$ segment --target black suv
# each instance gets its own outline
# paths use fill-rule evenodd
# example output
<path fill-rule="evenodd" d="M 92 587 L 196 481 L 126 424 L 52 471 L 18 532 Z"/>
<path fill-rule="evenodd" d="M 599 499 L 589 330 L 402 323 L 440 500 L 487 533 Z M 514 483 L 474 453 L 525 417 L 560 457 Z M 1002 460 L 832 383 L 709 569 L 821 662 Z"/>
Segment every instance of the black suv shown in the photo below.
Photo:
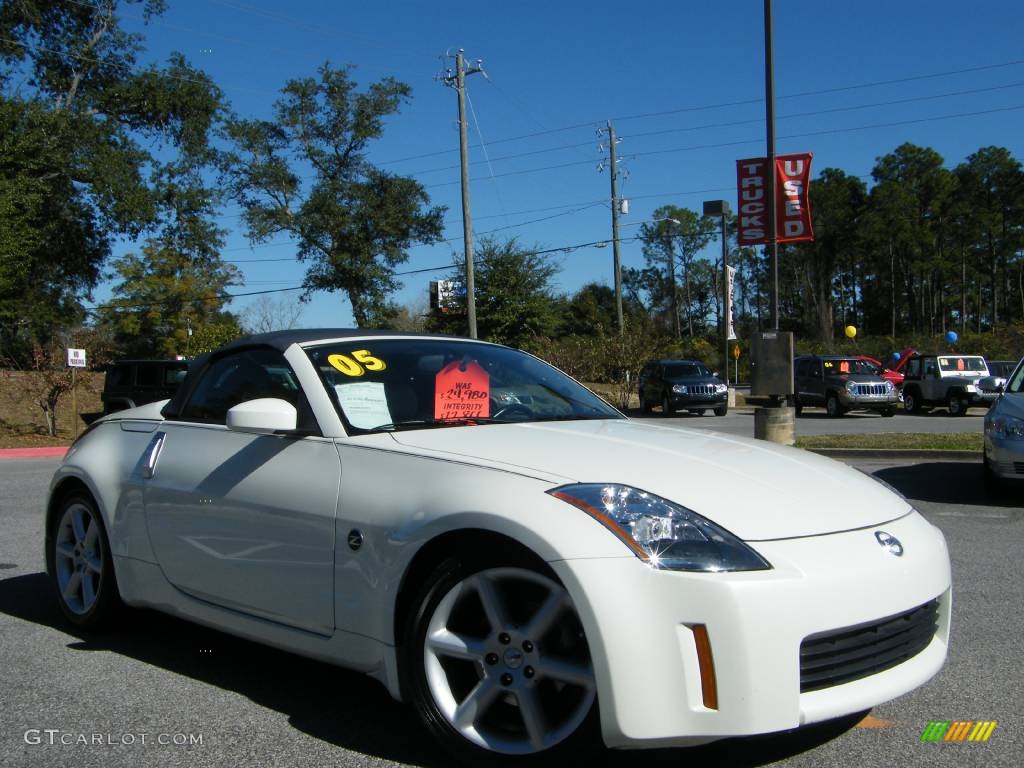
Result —
<path fill-rule="evenodd" d="M 648 362 L 640 372 L 638 390 L 641 409 L 646 413 L 650 412 L 655 404 L 660 404 L 663 415 L 667 416 L 678 410 L 685 410 L 701 416 L 708 408 L 714 409 L 715 416 L 725 416 L 728 410 L 728 387 L 702 363 L 694 360 L 666 359 Z"/>
<path fill-rule="evenodd" d="M 115 363 L 107 369 L 104 387 L 101 397 L 104 415 L 126 409 L 172 397 L 187 372 L 189 363 L 185 360 L 165 360 L 122 360 Z"/>
<path fill-rule="evenodd" d="M 877 411 L 883 416 L 894 416 L 899 400 L 899 393 L 892 383 L 875 374 L 878 367 L 867 361 L 851 356 L 827 356 L 805 355 L 794 359 L 795 410 L 798 416 L 805 406 L 824 406 L 830 417 L 837 417 L 849 410 L 862 409 Z"/>

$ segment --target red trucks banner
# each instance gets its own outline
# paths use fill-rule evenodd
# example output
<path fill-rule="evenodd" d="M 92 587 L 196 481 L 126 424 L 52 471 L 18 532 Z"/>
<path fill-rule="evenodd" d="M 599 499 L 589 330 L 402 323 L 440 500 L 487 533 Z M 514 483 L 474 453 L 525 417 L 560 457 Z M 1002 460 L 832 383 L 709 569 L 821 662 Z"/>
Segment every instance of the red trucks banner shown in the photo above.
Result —
<path fill-rule="evenodd" d="M 814 240 L 808 196 L 812 153 L 776 155 L 776 224 L 777 242 L 782 243 Z M 767 158 L 753 158 L 737 161 L 737 177 L 739 201 L 737 239 L 740 247 L 767 243 L 768 212 L 766 203 L 767 191 Z"/>

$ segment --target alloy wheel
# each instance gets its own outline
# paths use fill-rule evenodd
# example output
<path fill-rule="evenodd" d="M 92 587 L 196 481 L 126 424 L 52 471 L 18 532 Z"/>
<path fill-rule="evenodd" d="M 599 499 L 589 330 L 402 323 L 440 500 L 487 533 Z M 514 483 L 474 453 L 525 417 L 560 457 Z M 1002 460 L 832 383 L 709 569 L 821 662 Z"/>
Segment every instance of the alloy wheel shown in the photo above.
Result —
<path fill-rule="evenodd" d="M 441 597 L 429 617 L 423 641 L 423 661 L 426 686 L 435 706 L 449 726 L 474 745 L 493 753 L 527 755 L 550 749 L 576 732 L 593 707 L 596 691 L 590 656 L 579 621 L 566 590 L 551 578 L 526 568 L 506 567 L 479 571 L 459 581 Z"/>
<path fill-rule="evenodd" d="M 93 608 L 101 592 L 105 563 L 103 549 L 101 545 L 101 523 L 96 519 L 96 511 L 82 503 L 73 503 L 65 509 L 55 532 L 55 556 L 54 565 L 61 602 L 74 614 L 84 615 Z"/>

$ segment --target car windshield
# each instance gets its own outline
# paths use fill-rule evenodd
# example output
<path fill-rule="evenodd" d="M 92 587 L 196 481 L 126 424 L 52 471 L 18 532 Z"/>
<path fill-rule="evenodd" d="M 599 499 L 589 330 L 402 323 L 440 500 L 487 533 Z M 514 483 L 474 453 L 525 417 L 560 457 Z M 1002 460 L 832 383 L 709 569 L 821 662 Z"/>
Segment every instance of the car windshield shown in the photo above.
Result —
<path fill-rule="evenodd" d="M 624 418 L 622 414 L 557 369 L 523 352 L 501 346 L 445 339 L 367 339 L 313 347 L 306 350 L 351 434 L 499 423 Z"/>
<path fill-rule="evenodd" d="M 1020 393 L 1024 392 L 1024 365 L 1019 364 L 1016 369 L 1012 373 L 1005 387 L 1004 391 L 1014 393 Z"/>
<path fill-rule="evenodd" d="M 825 375 L 834 375 L 863 374 L 877 375 L 877 366 L 867 361 L 852 358 L 850 359 L 843 359 L 823 360 Z"/>
<path fill-rule="evenodd" d="M 956 371 L 979 372 L 987 373 L 988 371 L 986 363 L 982 357 L 949 356 L 939 357 L 939 365 L 942 371 Z"/>
<path fill-rule="evenodd" d="M 669 379 L 676 378 L 703 376 L 707 377 L 712 375 L 710 371 L 702 364 L 694 362 L 681 362 L 677 363 L 669 363 L 664 366 L 664 376 Z"/>

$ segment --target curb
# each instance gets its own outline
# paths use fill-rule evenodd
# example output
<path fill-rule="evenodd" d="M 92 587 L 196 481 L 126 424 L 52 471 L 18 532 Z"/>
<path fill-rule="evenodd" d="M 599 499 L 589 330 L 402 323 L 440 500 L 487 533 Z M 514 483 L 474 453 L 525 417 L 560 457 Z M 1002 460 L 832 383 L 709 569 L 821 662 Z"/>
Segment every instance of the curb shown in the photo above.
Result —
<path fill-rule="evenodd" d="M 981 451 L 963 450 L 919 449 L 865 449 L 843 448 L 808 448 L 807 451 L 833 458 L 866 459 L 889 459 L 893 460 L 910 459 L 937 459 L 949 461 L 981 461 Z"/>
<path fill-rule="evenodd" d="M 56 446 L 54 447 L 22 448 L 0 449 L 0 460 L 5 459 L 53 458 L 54 457 L 63 457 L 67 452 L 68 448 L 65 446 Z"/>

